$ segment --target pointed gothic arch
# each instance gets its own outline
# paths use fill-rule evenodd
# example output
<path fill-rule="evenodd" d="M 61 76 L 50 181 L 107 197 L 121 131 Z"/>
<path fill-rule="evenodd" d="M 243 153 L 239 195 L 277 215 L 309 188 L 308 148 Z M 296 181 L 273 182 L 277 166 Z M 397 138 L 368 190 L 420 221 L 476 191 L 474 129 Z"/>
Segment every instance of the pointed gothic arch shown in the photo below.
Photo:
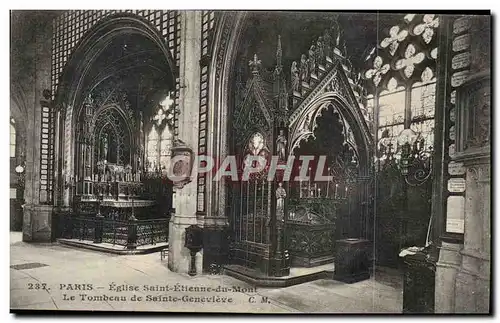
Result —
<path fill-rule="evenodd" d="M 165 57 L 170 73 L 167 82 L 173 86 L 178 75 L 178 69 L 167 42 L 153 25 L 145 19 L 135 14 L 129 13 L 120 13 L 103 18 L 88 30 L 76 46 L 63 70 L 53 104 L 56 109 L 57 139 L 56 138 L 57 148 L 56 155 L 62 156 L 56 168 L 59 175 L 55 190 L 58 195 L 55 199 L 57 204 L 69 205 L 69 196 L 63 199 L 63 189 L 65 177 L 74 173 L 76 167 L 71 157 L 75 154 L 76 124 L 83 107 L 83 103 L 87 94 L 84 88 L 84 79 L 91 70 L 94 63 L 112 40 L 124 35 L 139 35 L 153 42 Z"/>

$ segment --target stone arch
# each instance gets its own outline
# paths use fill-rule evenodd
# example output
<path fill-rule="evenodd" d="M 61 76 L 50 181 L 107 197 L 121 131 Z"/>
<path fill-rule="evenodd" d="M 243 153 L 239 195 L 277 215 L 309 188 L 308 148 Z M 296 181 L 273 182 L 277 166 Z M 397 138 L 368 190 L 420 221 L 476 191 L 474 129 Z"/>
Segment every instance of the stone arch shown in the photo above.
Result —
<path fill-rule="evenodd" d="M 116 104 L 110 104 L 99 108 L 94 115 L 93 119 L 91 124 L 90 131 L 93 135 L 92 140 L 92 146 L 91 159 L 95 156 L 94 150 L 96 146 L 97 131 L 98 132 L 102 131 L 105 126 L 110 123 L 99 123 L 99 121 L 105 113 L 112 111 L 116 113 L 119 116 L 120 120 L 124 127 L 123 131 L 125 132 L 126 137 L 131 150 L 134 146 L 133 139 L 132 126 L 129 121 L 127 117 L 125 112 Z M 119 131 L 116 125 L 110 125 L 110 126 L 114 131 L 117 136 Z M 128 163 L 132 163 L 132 156 L 129 151 L 129 159 Z M 91 165 L 93 165 L 96 161 L 94 160 Z M 97 127 L 99 124 L 99 128 Z"/>
<path fill-rule="evenodd" d="M 228 130 L 227 118 L 230 107 L 233 103 L 230 96 L 231 90 L 231 71 L 234 67 L 236 62 L 237 47 L 243 30 L 245 20 L 247 13 L 242 11 L 237 12 L 225 12 L 221 14 L 216 28 L 212 50 L 212 59 L 209 69 L 210 73 L 208 130 L 212 135 L 207 145 L 207 154 L 222 160 L 227 156 L 228 152 L 227 140 Z M 223 181 L 212 181 L 213 174 L 207 173 L 207 194 L 206 198 L 207 206 L 207 217 L 217 217 L 224 222 L 228 220 L 225 217 L 225 199 L 220 197 L 225 196 L 225 186 Z"/>
<path fill-rule="evenodd" d="M 300 141 L 313 132 L 300 133 L 301 120 L 303 120 L 309 115 L 313 115 L 311 122 L 319 115 L 324 106 L 330 103 L 336 108 L 345 119 L 353 131 L 354 138 L 358 149 L 361 174 L 366 175 L 371 171 L 369 169 L 372 156 L 372 148 L 373 142 L 367 126 L 360 111 L 357 111 L 358 107 L 352 107 L 344 97 L 335 92 L 326 92 L 313 99 L 306 109 L 303 110 L 291 126 L 291 133 L 290 147 L 289 152 Z"/>
<path fill-rule="evenodd" d="M 64 174 L 71 174 L 74 170 L 74 162 L 71 157 L 75 151 L 74 143 L 76 132 L 75 124 L 85 95 L 83 85 L 84 78 L 88 74 L 99 55 L 106 49 L 106 45 L 118 36 L 134 34 L 143 36 L 152 41 L 162 52 L 169 66 L 171 73 L 168 82 L 175 85 L 175 79 L 178 75 L 178 69 L 167 43 L 156 28 L 140 16 L 129 13 L 120 13 L 102 19 L 89 29 L 76 46 L 63 70 L 53 105 L 59 113 L 57 134 L 59 138 L 58 143 L 59 156 L 63 164 L 58 165 L 59 182 L 55 186 L 61 188 L 64 184 Z M 61 195 L 54 200 L 62 200 L 62 189 L 57 190 Z M 69 205 L 69 199 L 65 198 L 64 205 Z"/>

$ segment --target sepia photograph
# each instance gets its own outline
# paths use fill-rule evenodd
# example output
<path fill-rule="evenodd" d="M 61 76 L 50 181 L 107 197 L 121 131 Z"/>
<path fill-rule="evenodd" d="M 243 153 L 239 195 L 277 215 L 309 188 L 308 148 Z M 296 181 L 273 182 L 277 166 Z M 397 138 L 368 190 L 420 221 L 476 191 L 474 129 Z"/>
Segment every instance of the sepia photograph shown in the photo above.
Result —
<path fill-rule="evenodd" d="M 492 15 L 490 11 L 456 11 L 198 10 L 160 9 L 72 10 L 9 10 L 10 178 L 9 257 L 10 313 L 18 315 L 75 312 L 112 313 L 367 314 L 492 314 L 491 124 Z"/>

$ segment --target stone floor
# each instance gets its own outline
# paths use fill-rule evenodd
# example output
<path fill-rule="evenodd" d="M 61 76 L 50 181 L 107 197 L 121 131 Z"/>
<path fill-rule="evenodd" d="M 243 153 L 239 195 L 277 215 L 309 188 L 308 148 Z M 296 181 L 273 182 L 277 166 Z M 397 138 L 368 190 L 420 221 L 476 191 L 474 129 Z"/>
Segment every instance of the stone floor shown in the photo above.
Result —
<path fill-rule="evenodd" d="M 397 272 L 378 268 L 371 279 L 352 284 L 347 284 L 333 280 L 325 279 L 284 288 L 256 288 L 226 275 L 200 275 L 193 277 L 168 271 L 166 260 L 161 261 L 158 253 L 142 255 L 116 255 L 81 249 L 76 249 L 58 244 L 30 244 L 22 242 L 20 233 L 11 232 L 10 309 L 20 309 L 140 311 L 273 313 L 290 313 L 294 312 L 311 313 L 402 313 L 402 276 Z M 138 291 L 119 292 L 109 289 L 112 283 L 130 288 L 137 287 Z M 144 285 L 163 287 L 164 291 L 145 290 Z M 209 292 L 200 289 L 209 287 L 217 290 Z M 228 291 L 221 290 L 224 286 Z"/>

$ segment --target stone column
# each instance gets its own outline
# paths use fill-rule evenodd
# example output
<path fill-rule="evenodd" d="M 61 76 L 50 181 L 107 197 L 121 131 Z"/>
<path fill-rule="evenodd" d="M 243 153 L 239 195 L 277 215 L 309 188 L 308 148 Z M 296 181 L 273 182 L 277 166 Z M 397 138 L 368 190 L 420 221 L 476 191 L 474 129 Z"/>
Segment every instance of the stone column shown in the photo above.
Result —
<path fill-rule="evenodd" d="M 179 103 L 180 107 L 179 120 L 179 133 L 178 138 L 184 142 L 196 152 L 198 148 L 199 118 L 200 72 L 201 42 L 201 11 L 182 11 L 181 17 L 180 72 L 180 90 Z M 185 233 L 185 228 L 193 224 L 198 224 L 196 213 L 197 205 L 197 185 L 196 180 L 194 176 L 192 181 L 176 191 L 175 208 L 175 214 L 171 218 L 169 226 L 169 243 L 168 268 L 175 272 L 188 273 L 191 258 L 189 249 L 184 247 Z M 202 250 L 196 256 L 197 273 L 202 273 Z"/>
<path fill-rule="evenodd" d="M 40 181 L 41 167 L 40 156 L 42 117 L 42 110 L 41 101 L 45 100 L 43 94 L 43 90 L 51 88 L 51 47 L 52 25 L 50 22 L 40 28 L 34 40 L 35 45 L 33 58 L 33 69 L 34 67 L 33 79 L 30 78 L 28 87 L 33 93 L 33 100 L 27 103 L 28 116 L 27 121 L 26 173 L 25 200 L 23 219 L 23 241 L 44 242 L 48 242 L 51 240 L 52 216 L 53 205 L 41 204 L 45 201 L 40 201 Z"/>
<path fill-rule="evenodd" d="M 460 126 L 457 130 L 457 161 L 462 161 L 467 170 L 466 177 L 465 217 L 464 246 L 460 253 L 462 257 L 455 284 L 455 313 L 489 313 L 490 271 L 490 246 L 491 238 L 490 215 L 490 171 L 491 159 L 490 152 L 491 110 L 490 55 L 490 16 L 478 16 L 474 18 L 471 30 L 471 68 L 469 78 L 457 92 L 459 122 Z"/>

